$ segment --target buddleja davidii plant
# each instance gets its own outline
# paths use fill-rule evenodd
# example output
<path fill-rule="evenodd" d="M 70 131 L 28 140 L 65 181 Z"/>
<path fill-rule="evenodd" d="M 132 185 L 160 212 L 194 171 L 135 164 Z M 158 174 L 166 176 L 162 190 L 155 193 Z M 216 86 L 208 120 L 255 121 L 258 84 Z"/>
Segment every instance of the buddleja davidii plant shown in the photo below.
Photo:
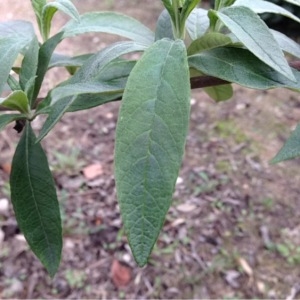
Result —
<path fill-rule="evenodd" d="M 159 233 L 170 204 L 183 153 L 189 120 L 190 87 L 207 87 L 206 91 L 217 100 L 225 100 L 232 95 L 231 82 L 258 89 L 281 87 L 299 89 L 299 72 L 290 68 L 275 37 L 245 1 L 240 5 L 236 2 L 231 7 L 232 1 L 216 1 L 216 9 L 209 11 L 195 8 L 199 1 L 163 0 L 166 9 L 159 18 L 155 34 L 135 20 L 119 14 L 109 13 L 91 13 L 80 16 L 70 1 L 56 1 L 48 4 L 44 1 L 32 1 L 44 41 L 41 45 L 26 22 L 6 24 L 1 36 L 5 36 L 7 28 L 14 28 L 4 46 L 15 48 L 14 56 L 4 65 L 6 73 L 1 72 L 13 92 L 6 98 L 2 99 L 3 106 L 19 111 L 19 114 L 2 115 L 0 120 L 3 125 L 20 118 L 26 125 L 14 158 L 11 179 L 12 199 L 18 222 L 32 249 L 41 260 L 52 276 L 57 269 L 61 250 L 61 227 L 55 191 L 45 155 L 39 143 L 60 119 L 64 113 L 88 108 L 119 99 L 123 94 L 123 99 L 117 126 L 115 158 L 115 170 L 118 199 L 129 242 L 137 263 L 142 266 L 146 263 Z M 132 40 L 111 45 L 94 55 L 86 55 L 71 58 L 53 53 L 59 42 L 64 38 L 90 31 L 107 32 L 124 36 Z M 38 96 L 46 70 L 55 66 L 65 66 L 74 76 L 51 91 L 40 104 Z M 74 18 L 61 31 L 48 39 L 51 19 L 57 8 Z M 40 113 L 49 114 L 37 140 L 29 123 Z M 16 57 L 21 52 L 24 56 L 21 68 L 13 68 L 19 75 L 19 80 L 8 74 Z M 117 57 L 135 51 L 146 51 L 138 62 L 122 60 Z M 15 37 L 15 25 L 30 29 L 23 44 L 18 44 L 22 34 Z M 298 57 L 298 47 L 290 41 L 284 50 Z M 277 14 L 280 7 L 271 7 Z M 291 17 L 288 12 L 280 10 L 281 13 Z M 254 1 L 263 6 L 265 1 Z M 277 40 L 288 38 L 277 35 Z M 262 32 L 265 38 L 255 33 Z"/>
<path fill-rule="evenodd" d="M 23 21 L 0 22 L 0 96 L 4 90 L 8 96 L 0 99 L 1 109 L 8 112 L 0 115 L 0 130 L 10 123 L 16 121 L 15 129 L 22 133 L 13 158 L 10 181 L 12 202 L 18 224 L 32 250 L 44 265 L 52 277 L 56 272 L 60 261 L 62 245 L 62 228 L 58 202 L 54 183 L 45 153 L 39 141 L 53 128 L 65 112 L 85 109 L 118 99 L 122 95 L 128 75 L 136 62 L 117 58 L 131 52 L 143 51 L 154 42 L 154 34 L 135 19 L 114 12 L 96 12 L 80 15 L 70 0 L 58 0 L 47 3 L 46 0 L 31 0 L 43 41 L 39 41 L 31 23 Z M 87 32 L 103 32 L 120 35 L 130 39 L 130 41 L 116 43 L 94 55 L 90 54 L 73 57 L 64 56 L 54 52 L 56 47 L 63 39 Z M 72 77 L 49 92 L 44 99 L 38 98 L 46 72 L 52 67 L 66 67 Z M 56 11 L 60 11 L 73 18 L 55 36 L 49 37 L 52 19 Z M 37 139 L 31 125 L 38 114 L 49 115 Z M 20 54 L 23 58 L 20 66 L 13 65 Z"/>

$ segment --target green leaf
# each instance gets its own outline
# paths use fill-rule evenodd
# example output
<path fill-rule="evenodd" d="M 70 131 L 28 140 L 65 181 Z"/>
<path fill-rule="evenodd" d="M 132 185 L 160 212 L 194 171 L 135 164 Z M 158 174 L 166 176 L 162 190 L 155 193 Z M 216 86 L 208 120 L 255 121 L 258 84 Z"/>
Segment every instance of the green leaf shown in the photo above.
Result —
<path fill-rule="evenodd" d="M 192 40 L 197 40 L 195 39 L 199 38 L 205 34 L 209 27 L 209 24 L 208 11 L 204 9 L 198 8 L 192 11 L 188 18 L 186 22 L 186 27 L 189 35 Z"/>
<path fill-rule="evenodd" d="M 42 32 L 42 15 L 43 7 L 46 5 L 47 1 L 48 0 L 31 0 L 31 2 L 33 9 L 35 13 L 39 28 L 40 32 Z"/>
<path fill-rule="evenodd" d="M 225 101 L 229 99 L 233 96 L 233 89 L 231 84 L 227 84 L 225 85 L 221 85 L 217 86 L 209 87 L 204 88 L 204 91 L 213 99 L 218 102 Z"/>
<path fill-rule="evenodd" d="M 29 104 L 31 105 L 34 88 L 35 78 L 38 65 L 38 61 L 39 45 L 37 38 L 33 38 L 27 49 L 23 59 L 22 64 L 20 71 L 20 85 L 23 90 L 23 91 L 27 91 L 27 96 L 29 100 Z"/>
<path fill-rule="evenodd" d="M 20 120 L 25 118 L 25 116 L 21 114 L 1 114 L 0 117 L 0 131 L 3 130 L 4 127 L 10 123 L 16 121 L 16 120 Z"/>
<path fill-rule="evenodd" d="M 285 1 L 292 4 L 299 6 L 300 6 L 300 0 L 283 0 Z"/>
<path fill-rule="evenodd" d="M 27 123 L 25 129 L 17 147 L 12 164 L 12 170 L 10 180 L 12 202 L 18 224 L 32 250 L 44 265 L 51 276 L 54 276 L 58 268 L 60 260 L 62 247 L 62 232 L 60 214 L 54 183 L 48 164 L 46 156 L 40 144 L 36 143 L 36 139 L 29 123 Z"/>
<path fill-rule="evenodd" d="M 130 245 L 134 256 L 139 266 L 145 265 L 163 224 L 165 215 L 169 208 L 175 184 L 182 159 L 189 121 L 190 96 L 189 72 L 187 63 L 185 45 L 181 40 L 172 41 L 164 39 L 155 42 L 145 53 L 136 65 L 130 74 L 124 94 L 120 111 L 116 133 L 115 164 L 115 171 L 117 191 L 122 216 Z"/>
<path fill-rule="evenodd" d="M 278 87 L 285 87 L 299 89 L 300 87 L 300 72 L 294 71 L 294 75 L 297 79 L 297 82 L 291 81 L 265 64 L 250 52 L 248 50 L 236 48 L 218 48 L 203 52 L 189 57 L 189 65 L 194 68 L 207 75 L 209 75 L 242 85 L 250 88 L 259 89 L 268 89 Z"/>
<path fill-rule="evenodd" d="M 273 13 L 277 15 L 282 15 L 286 17 L 290 18 L 296 21 L 296 22 L 300 22 L 300 19 L 287 10 L 271 2 L 262 0 L 236 0 L 233 6 L 242 6 L 247 7 L 257 14 L 266 13 Z"/>
<path fill-rule="evenodd" d="M 292 159 L 297 157 L 300 156 L 300 124 L 298 124 L 296 128 L 292 133 L 286 142 L 280 150 L 276 155 L 271 161 L 270 163 L 273 164 Z"/>
<path fill-rule="evenodd" d="M 23 21 L 9 21 L 5 22 L 0 22 L 0 62 L 1 60 L 0 69 L 0 95 L 2 92 L 5 84 L 9 76 L 9 74 L 18 55 L 24 47 L 25 47 L 29 44 L 34 36 L 34 31 L 31 23 Z"/>
<path fill-rule="evenodd" d="M 71 1 L 67 0 L 56 0 L 55 2 L 51 2 L 46 4 L 43 8 L 42 15 L 42 35 L 45 42 L 48 38 L 50 32 L 51 24 L 53 17 L 58 10 L 65 13 L 73 19 L 78 22 L 80 21 L 80 16 L 76 8 Z"/>
<path fill-rule="evenodd" d="M 165 38 L 174 39 L 173 29 L 172 25 L 172 21 L 169 14 L 167 10 L 163 10 L 158 19 L 155 34 L 155 40 L 157 40 Z"/>
<path fill-rule="evenodd" d="M 63 32 L 60 32 L 46 41 L 40 48 L 39 52 L 38 63 L 37 74 L 36 72 L 37 77 L 36 79 L 34 92 L 32 98 L 35 99 L 37 98 L 39 92 L 50 62 L 53 53 L 58 44 L 62 41 Z"/>
<path fill-rule="evenodd" d="M 12 91 L 21 90 L 21 87 L 18 81 L 11 75 L 10 74 L 7 80 L 7 83 Z"/>
<path fill-rule="evenodd" d="M 63 84 L 64 85 L 59 86 L 52 91 L 52 104 L 59 100 L 68 96 L 90 93 L 106 93 L 110 91 L 114 93 L 123 89 L 123 85 L 117 79 L 113 82 L 109 82 L 101 78 L 104 68 L 115 59 L 123 55 L 131 52 L 142 51 L 146 49 L 146 46 L 130 41 L 126 42 L 121 42 L 115 43 L 100 51 L 89 59 L 86 62 L 76 73 L 76 74 Z"/>
<path fill-rule="evenodd" d="M 23 91 L 15 91 L 5 98 L 0 98 L 0 105 L 7 108 L 20 111 L 22 113 L 28 113 L 29 111 L 29 104 L 27 96 Z"/>
<path fill-rule="evenodd" d="M 183 22 L 187 21 L 186 20 L 190 14 L 195 8 L 199 2 L 202 2 L 198 0 L 185 0 L 182 7 L 181 13 L 180 14 L 182 23 Z"/>
<path fill-rule="evenodd" d="M 80 67 L 94 54 L 85 54 L 73 57 L 56 53 L 53 53 L 53 54 L 49 63 L 48 68 L 49 69 L 55 67 Z"/>
<path fill-rule="evenodd" d="M 201 37 L 193 41 L 189 47 L 188 48 L 188 55 L 192 55 L 196 53 L 203 52 L 201 51 L 213 49 L 219 47 L 228 45 L 232 43 L 231 39 L 229 37 L 217 32 L 210 32 L 212 33 L 208 33 Z"/>
<path fill-rule="evenodd" d="M 142 44 L 149 46 L 154 42 L 154 33 L 148 28 L 135 19 L 118 13 L 112 12 L 93 12 L 91 13 L 87 13 L 80 16 L 80 22 L 72 20 L 66 24 L 66 25 L 63 29 L 64 34 L 63 38 L 72 37 L 77 35 L 86 33 L 91 32 L 98 32 L 114 34 L 122 36 Z"/>
<path fill-rule="evenodd" d="M 245 46 L 248 49 L 261 60 L 272 68 L 285 76 L 290 80 L 295 81 L 295 78 L 279 46 L 267 26 L 253 11 L 246 7 L 231 7 L 224 9 L 220 12 L 215 12 L 220 19 L 232 32 Z"/>
<path fill-rule="evenodd" d="M 162 0 L 163 4 L 165 8 L 168 12 L 171 19 L 174 25 L 175 23 L 175 15 L 172 4 L 170 0 Z"/>
<path fill-rule="evenodd" d="M 298 58 L 300 58 L 300 45 L 293 40 L 282 33 L 274 30 L 271 30 L 271 32 L 282 50 L 285 52 Z"/>

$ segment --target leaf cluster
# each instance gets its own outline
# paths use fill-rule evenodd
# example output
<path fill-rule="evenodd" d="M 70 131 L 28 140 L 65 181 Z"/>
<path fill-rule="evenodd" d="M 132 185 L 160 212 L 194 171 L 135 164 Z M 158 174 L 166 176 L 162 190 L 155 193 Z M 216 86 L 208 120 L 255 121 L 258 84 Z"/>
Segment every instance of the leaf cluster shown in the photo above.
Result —
<path fill-rule="evenodd" d="M 280 32 L 269 29 L 259 15 L 265 13 L 281 15 L 300 23 L 300 19 L 283 8 L 265 0 L 216 0 L 214 9 L 206 10 L 198 7 L 199 0 L 161 0 L 164 7 L 154 32 L 133 18 L 114 12 L 93 12 L 80 15 L 71 0 L 30 0 L 43 41 L 39 41 L 31 23 L 24 21 L 8 21 L 0 23 L 0 95 L 6 94 L 0 100 L 1 109 L 8 112 L 0 114 L 0 130 L 12 122 L 18 122 L 18 131 L 22 132 L 13 160 L 10 182 L 11 186 L 11 198 L 18 223 L 32 250 L 44 265 L 52 277 L 58 269 L 62 247 L 62 232 L 58 201 L 53 180 L 45 153 L 40 143 L 66 113 L 83 110 L 122 99 L 116 132 L 115 159 L 115 173 L 118 199 L 125 228 L 132 251 L 138 265 L 145 265 L 158 236 L 171 202 L 173 192 L 183 156 L 189 121 L 191 88 L 201 87 L 210 96 L 217 101 L 229 100 L 233 93 L 231 83 L 254 89 L 288 88 L 300 92 L 300 70 L 298 62 L 289 64 L 285 55 L 300 60 L 300 45 Z M 126 37 L 126 41 L 114 43 L 98 52 L 70 57 L 55 51 L 62 40 L 90 32 L 107 33 Z M 66 68 L 70 74 L 70 78 L 55 87 L 42 99 L 38 97 L 46 74 L 53 67 Z M 299 156 L 299 126 L 272 162 L 277 162 Z M 70 21 L 55 34 L 50 36 L 52 18 L 58 10 L 70 17 Z M 31 124 L 40 113 L 48 116 L 39 134 L 33 132 Z M 124 59 L 124 55 L 137 52 L 142 54 L 139 60 Z M 287 0 L 300 7 L 298 0 Z M 21 58 L 21 65 L 14 63 Z"/>

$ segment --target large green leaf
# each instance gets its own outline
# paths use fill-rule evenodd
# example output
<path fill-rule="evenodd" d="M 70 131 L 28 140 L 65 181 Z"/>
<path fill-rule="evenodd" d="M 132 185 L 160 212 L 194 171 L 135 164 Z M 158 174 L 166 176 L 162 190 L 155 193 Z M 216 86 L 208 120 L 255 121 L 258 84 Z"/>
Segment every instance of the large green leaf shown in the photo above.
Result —
<path fill-rule="evenodd" d="M 5 98 L 0 98 L 0 105 L 9 109 L 21 111 L 19 112 L 23 113 L 28 113 L 29 111 L 29 102 L 27 96 L 24 92 L 19 90 L 20 91 L 15 91 L 13 92 Z"/>
<path fill-rule="evenodd" d="M 300 72 L 294 71 L 294 75 L 297 79 L 297 82 L 291 81 L 281 74 L 277 72 L 261 61 L 248 50 L 236 48 L 217 48 L 211 50 L 202 52 L 193 56 L 189 57 L 189 62 L 190 66 L 204 73 L 204 74 L 213 76 L 251 88 L 258 89 L 268 89 L 278 87 L 286 87 L 296 89 L 300 89 Z"/>
<path fill-rule="evenodd" d="M 271 2 L 262 0 L 236 0 L 233 6 L 242 6 L 250 8 L 250 9 L 256 13 L 260 14 L 261 13 L 273 13 L 278 15 L 282 15 L 286 17 L 290 18 L 300 23 L 300 19 L 287 10 Z"/>
<path fill-rule="evenodd" d="M 18 55 L 21 51 L 24 48 L 30 43 L 34 36 L 34 31 L 31 23 L 23 21 L 8 21 L 6 22 L 1 22 L 0 25 L 0 80 L 0 95 L 2 92 L 5 84 L 9 76 L 9 74 Z"/>
<path fill-rule="evenodd" d="M 55 274 L 59 265 L 61 255 L 62 243 L 62 232 L 60 214 L 54 183 L 48 164 L 46 156 L 40 144 L 36 143 L 36 139 L 29 123 L 27 123 L 22 136 L 17 147 L 13 160 L 10 182 L 11 188 L 11 197 L 17 221 L 19 226 L 32 250 L 40 260 L 46 268 L 51 276 Z"/>
<path fill-rule="evenodd" d="M 24 119 L 25 117 L 24 115 L 20 114 L 1 114 L 0 117 L 0 131 L 7 125 L 12 122 L 17 120 Z"/>
<path fill-rule="evenodd" d="M 286 60 L 282 51 L 267 26 L 250 8 L 237 6 L 235 7 L 230 7 L 217 12 L 216 13 L 219 18 L 231 31 L 245 46 L 248 49 L 256 56 L 266 64 L 291 80 L 296 80 Z"/>
<path fill-rule="evenodd" d="M 286 142 L 277 154 L 271 161 L 272 164 L 278 163 L 282 161 L 289 160 L 297 157 L 300 156 L 300 124 L 298 124 L 296 128 L 292 133 Z"/>
<path fill-rule="evenodd" d="M 63 28 L 64 34 L 64 38 L 69 37 L 75 36 L 81 34 L 91 32 L 100 32 L 114 34 L 119 35 L 148 46 L 154 42 L 154 33 L 148 28 L 135 19 L 124 15 L 119 13 L 111 12 L 93 12 L 91 13 L 87 13 L 80 16 L 80 22 L 72 20 Z"/>
<path fill-rule="evenodd" d="M 42 35 L 44 40 L 47 40 L 49 36 L 51 25 L 52 19 L 55 14 L 58 10 L 63 12 L 78 22 L 80 21 L 80 16 L 76 8 L 70 0 L 57 0 L 54 2 L 50 2 L 46 4 L 43 8 L 42 15 Z"/>
<path fill-rule="evenodd" d="M 164 39 L 155 42 L 145 53 L 130 74 L 124 94 L 120 111 L 116 133 L 115 164 L 115 171 L 117 191 L 122 216 L 130 245 L 135 258 L 139 266 L 145 265 L 163 224 L 166 213 L 170 205 L 173 191 L 183 155 L 189 120 L 190 98 L 189 72 L 187 62 L 185 46 L 181 40 L 174 41 Z"/>
<path fill-rule="evenodd" d="M 197 39 L 192 42 L 188 48 L 188 55 L 193 55 L 193 54 L 207 50 L 213 49 L 219 47 L 228 45 L 232 43 L 231 38 L 223 34 L 216 32 L 210 32 Z"/>
<path fill-rule="evenodd" d="M 195 40 L 205 34 L 209 27 L 209 23 L 208 12 L 207 10 L 201 8 L 197 8 L 192 11 L 188 18 L 186 22 L 186 26 L 188 33 L 192 40 Z"/>
<path fill-rule="evenodd" d="M 26 51 L 23 59 L 21 68 L 20 73 L 20 86 L 21 86 L 23 90 L 27 92 L 27 96 L 29 100 L 30 105 L 31 105 L 34 88 L 35 78 L 37 70 L 38 64 L 39 43 L 36 37 L 34 37 L 29 45 L 27 50 Z"/>

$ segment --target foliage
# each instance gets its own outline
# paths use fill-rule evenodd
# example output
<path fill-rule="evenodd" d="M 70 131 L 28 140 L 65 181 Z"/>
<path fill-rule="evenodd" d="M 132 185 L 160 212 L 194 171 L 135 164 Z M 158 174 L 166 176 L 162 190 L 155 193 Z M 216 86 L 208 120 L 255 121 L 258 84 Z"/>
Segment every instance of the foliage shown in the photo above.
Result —
<path fill-rule="evenodd" d="M 16 122 L 15 130 L 22 133 L 13 159 L 11 177 L 11 198 L 18 223 L 31 248 L 52 276 L 56 273 L 61 255 L 62 243 L 61 219 L 54 183 L 45 154 L 40 142 L 60 120 L 65 113 L 86 109 L 122 99 L 116 133 L 115 160 L 115 173 L 118 199 L 129 243 L 137 263 L 141 266 L 145 265 L 158 236 L 171 202 L 172 195 L 182 160 L 189 123 L 190 103 L 190 89 L 200 87 L 218 102 L 229 99 L 233 93 L 231 83 L 236 83 L 249 88 L 264 89 L 283 87 L 300 92 L 300 70 L 298 62 L 288 63 L 285 54 L 300 59 L 300 46 L 282 33 L 269 29 L 258 14 L 269 13 L 286 16 L 296 22 L 300 21 L 296 16 L 281 7 L 262 0 L 217 0 L 213 9 L 208 11 L 197 7 L 200 1 L 192 0 L 162 0 L 165 9 L 159 17 L 155 33 L 133 18 L 115 12 L 93 12 L 80 15 L 71 0 L 58 0 L 50 2 L 43 0 L 31 0 L 43 41 L 39 41 L 31 23 L 23 21 L 0 22 L 0 94 L 6 95 L 0 98 L 1 109 L 9 112 L 0 114 L 0 130 L 12 122 Z M 66 38 L 77 36 L 90 32 L 101 32 L 119 35 L 129 40 L 112 44 L 97 53 L 70 57 L 55 52 L 56 47 Z M 45 99 L 38 98 L 47 70 L 54 67 L 63 67 L 69 71 L 71 77 L 49 91 Z M 299 156 L 298 128 L 272 162 L 277 162 Z M 51 21 L 57 10 L 67 14 L 71 19 L 60 31 L 50 37 Z M 31 124 L 40 113 L 48 116 L 37 138 Z M 136 52 L 143 53 L 138 61 L 125 59 L 124 55 Z M 23 58 L 20 66 L 16 66 L 15 61 L 20 54 Z M 295 5 L 300 6 L 299 0 L 288 0 Z"/>

